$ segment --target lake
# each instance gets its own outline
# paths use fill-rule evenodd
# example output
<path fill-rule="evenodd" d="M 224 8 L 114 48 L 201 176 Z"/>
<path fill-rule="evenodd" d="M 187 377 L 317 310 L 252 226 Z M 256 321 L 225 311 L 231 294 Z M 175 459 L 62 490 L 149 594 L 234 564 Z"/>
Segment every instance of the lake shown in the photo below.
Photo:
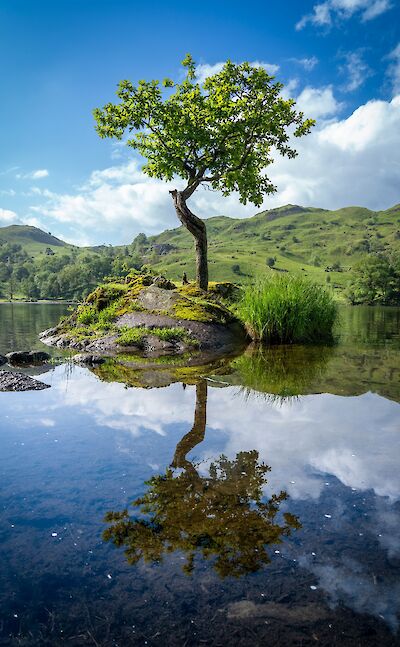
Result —
<path fill-rule="evenodd" d="M 38 378 L 52 386 L 39 392 L 1 393 L 0 458 L 0 645 L 188 646 L 303 645 L 399 646 L 400 576 L 400 308 L 341 308 L 340 338 L 334 346 L 285 346 L 260 350 L 249 348 L 241 355 L 211 366 L 188 370 L 181 367 L 123 368 L 102 366 L 92 371 L 62 361 L 40 371 Z M 42 346 L 37 339 L 38 332 L 53 325 L 67 310 L 65 305 L 0 304 L 0 353 Z"/>

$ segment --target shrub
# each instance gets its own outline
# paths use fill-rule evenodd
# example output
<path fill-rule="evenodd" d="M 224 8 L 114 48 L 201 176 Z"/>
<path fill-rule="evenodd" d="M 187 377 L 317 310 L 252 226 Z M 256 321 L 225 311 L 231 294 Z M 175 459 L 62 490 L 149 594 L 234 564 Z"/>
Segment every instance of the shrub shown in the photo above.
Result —
<path fill-rule="evenodd" d="M 118 343 L 123 346 L 137 346 L 142 347 L 144 342 L 144 338 L 149 332 L 147 328 L 141 327 L 137 327 L 133 328 L 128 328 L 122 329 L 120 334 L 118 338 Z"/>
<path fill-rule="evenodd" d="M 258 279 L 254 285 L 248 286 L 244 289 L 243 296 L 238 306 L 238 313 L 247 326 L 253 338 L 272 343 L 314 342 L 332 339 L 332 331 L 337 315 L 337 307 L 331 292 L 311 282 L 303 276 L 273 273 Z"/>
<path fill-rule="evenodd" d="M 268 257 L 266 260 L 266 262 L 267 266 L 271 268 L 275 266 L 276 259 L 273 257 Z"/>
<path fill-rule="evenodd" d="M 77 315 L 77 319 L 79 323 L 86 324 L 90 324 L 94 323 L 97 319 L 98 312 L 97 312 L 96 308 L 90 305 L 84 305 L 79 311 Z"/>

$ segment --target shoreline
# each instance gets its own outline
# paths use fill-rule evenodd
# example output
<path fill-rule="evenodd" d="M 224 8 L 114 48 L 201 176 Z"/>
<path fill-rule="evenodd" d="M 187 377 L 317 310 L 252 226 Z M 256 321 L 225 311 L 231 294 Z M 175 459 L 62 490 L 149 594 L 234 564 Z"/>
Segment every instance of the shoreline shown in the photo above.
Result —
<path fill-rule="evenodd" d="M 50 304 L 57 305 L 73 305 L 78 303 L 78 301 L 68 300 L 34 300 L 36 301 L 19 300 L 9 301 L 11 300 L 0 299 L 0 305 L 4 304 L 13 305 L 23 304 L 36 305 Z"/>

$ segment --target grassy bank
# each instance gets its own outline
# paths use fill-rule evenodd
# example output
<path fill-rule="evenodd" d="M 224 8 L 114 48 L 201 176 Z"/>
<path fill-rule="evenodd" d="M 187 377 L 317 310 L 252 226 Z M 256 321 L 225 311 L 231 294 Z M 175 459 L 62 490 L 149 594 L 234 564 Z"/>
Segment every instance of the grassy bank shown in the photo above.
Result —
<path fill-rule="evenodd" d="M 337 317 L 337 305 L 331 292 L 301 276 L 281 274 L 269 272 L 263 277 L 258 279 L 254 285 L 248 286 L 244 289 L 242 298 L 238 305 L 238 313 L 243 322 L 247 325 L 249 332 L 253 339 L 270 343 L 293 343 L 326 341 L 332 338 L 333 327 Z"/>

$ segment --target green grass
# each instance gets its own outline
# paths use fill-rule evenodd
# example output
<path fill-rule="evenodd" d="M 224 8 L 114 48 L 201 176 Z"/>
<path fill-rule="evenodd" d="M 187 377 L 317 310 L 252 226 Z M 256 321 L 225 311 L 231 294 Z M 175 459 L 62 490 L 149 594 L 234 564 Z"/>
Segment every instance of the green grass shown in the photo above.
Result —
<path fill-rule="evenodd" d="M 209 244 L 209 269 L 211 281 L 231 281 L 245 285 L 252 282 L 256 276 L 265 271 L 267 259 L 272 257 L 276 258 L 275 272 L 280 273 L 293 273 L 300 274 L 321 285 L 326 285 L 329 276 L 330 285 L 338 297 L 342 295 L 351 275 L 351 267 L 366 254 L 365 248 L 400 254 L 400 205 L 382 212 L 375 212 L 359 207 L 350 207 L 332 211 L 312 207 L 306 208 L 288 205 L 280 208 L 262 212 L 250 218 L 242 219 L 215 217 L 206 220 Z M 190 280 L 195 279 L 195 260 L 192 236 L 182 227 L 162 233 L 150 239 L 152 244 L 170 243 L 176 248 L 166 254 L 150 258 L 154 269 L 174 280 L 180 280 L 184 271 Z M 340 271 L 331 270 L 336 261 L 340 264 Z M 236 274 L 232 268 L 239 264 L 241 274 Z"/>
<path fill-rule="evenodd" d="M 338 297 L 342 295 L 350 278 L 352 266 L 366 254 L 368 250 L 400 255 L 400 204 L 379 213 L 360 207 L 349 207 L 331 211 L 313 207 L 286 206 L 262 212 L 250 218 L 242 219 L 220 216 L 210 218 L 206 221 L 209 244 L 209 269 L 211 281 L 231 281 L 243 284 L 251 283 L 257 275 L 265 271 L 267 258 L 276 257 L 275 272 L 300 274 L 321 285 L 326 285 L 328 276 L 332 288 Z M 184 227 L 178 227 L 149 238 L 150 244 L 144 260 L 152 265 L 156 272 L 164 274 L 173 280 L 181 280 L 184 271 L 190 280 L 195 279 L 195 258 L 192 237 Z M 16 225 L 0 228 L 0 241 L 20 243 L 29 255 L 37 257 L 45 254 L 46 247 L 50 246 L 56 254 L 73 254 L 78 258 L 88 253 L 98 253 L 99 247 L 80 248 L 68 245 L 33 227 Z M 159 255 L 152 250 L 152 246 L 167 243 L 174 247 L 170 252 Z M 331 270 L 335 262 L 339 262 L 342 271 Z M 239 264 L 241 274 L 236 274 L 232 268 Z"/>
<path fill-rule="evenodd" d="M 261 277 L 252 285 L 244 289 L 242 298 L 238 305 L 238 314 L 247 326 L 253 338 L 269 343 L 286 343 L 327 341 L 332 338 L 333 327 L 337 316 L 337 307 L 332 292 L 319 286 L 302 276 L 286 274 L 277 274 L 271 270 L 265 276 Z"/>
<path fill-rule="evenodd" d="M 77 321 L 82 324 L 86 325 L 95 323 L 97 321 L 98 313 L 95 307 L 91 305 L 87 305 L 80 307 L 80 308 L 77 314 Z"/>
<path fill-rule="evenodd" d="M 152 335 L 163 341 L 169 342 L 173 342 L 185 340 L 187 337 L 187 333 L 182 327 L 160 328 L 154 328 L 150 329 L 145 327 L 139 327 L 135 328 L 123 328 L 118 338 L 119 345 L 126 346 L 136 346 L 141 347 L 143 346 L 145 337 Z"/>

